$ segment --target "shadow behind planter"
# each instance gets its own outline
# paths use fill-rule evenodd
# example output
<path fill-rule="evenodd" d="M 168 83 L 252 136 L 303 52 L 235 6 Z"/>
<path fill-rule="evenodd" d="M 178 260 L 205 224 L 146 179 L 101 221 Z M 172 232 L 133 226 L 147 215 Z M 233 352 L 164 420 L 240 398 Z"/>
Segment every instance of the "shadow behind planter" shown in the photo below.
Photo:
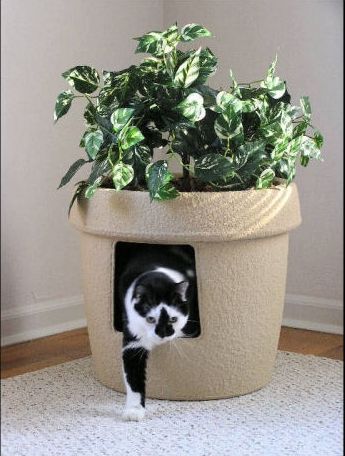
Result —
<path fill-rule="evenodd" d="M 81 233 L 81 244 L 84 298 L 94 371 L 101 383 L 124 393 L 121 356 L 122 333 L 114 330 L 113 278 L 114 274 L 114 246 L 117 241 L 169 244 L 190 244 L 195 252 L 201 332 L 198 338 L 180 339 L 176 341 L 177 348 L 166 344 L 154 349 L 150 356 L 148 367 L 147 396 L 153 398 L 180 400 L 202 400 L 223 398 L 245 394 L 261 388 L 270 381 L 275 361 L 284 304 L 288 249 L 288 232 L 301 223 L 297 186 L 292 183 L 289 187 L 281 186 L 272 189 L 231 192 L 183 193 L 176 200 L 150 203 L 147 192 L 122 191 L 118 193 L 111 189 L 98 189 L 91 200 L 83 200 L 72 208 L 71 222 Z"/>

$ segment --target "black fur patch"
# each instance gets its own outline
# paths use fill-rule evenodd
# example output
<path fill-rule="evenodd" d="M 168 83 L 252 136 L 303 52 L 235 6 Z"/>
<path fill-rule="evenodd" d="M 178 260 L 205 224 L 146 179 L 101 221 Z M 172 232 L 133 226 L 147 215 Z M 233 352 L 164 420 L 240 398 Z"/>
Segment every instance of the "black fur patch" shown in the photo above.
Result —
<path fill-rule="evenodd" d="M 143 348 L 131 348 L 123 350 L 123 364 L 124 370 L 126 377 L 127 382 L 131 388 L 134 392 L 140 393 L 141 397 L 141 405 L 145 408 L 145 391 L 146 371 L 146 367 L 148 355 L 148 351 Z"/>
<path fill-rule="evenodd" d="M 168 337 L 174 334 L 174 330 L 172 325 L 169 322 L 170 318 L 165 308 L 164 307 L 161 311 L 159 319 L 157 324 L 156 325 L 155 332 L 160 338 Z"/>

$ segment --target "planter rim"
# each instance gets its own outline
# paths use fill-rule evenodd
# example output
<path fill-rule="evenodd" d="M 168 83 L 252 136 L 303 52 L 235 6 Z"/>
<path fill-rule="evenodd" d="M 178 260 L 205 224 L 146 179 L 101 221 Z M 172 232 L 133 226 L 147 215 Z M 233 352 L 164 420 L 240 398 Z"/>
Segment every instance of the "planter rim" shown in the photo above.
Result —
<path fill-rule="evenodd" d="M 105 237 L 143 242 L 157 242 L 161 241 L 175 243 L 198 241 L 206 242 L 260 238 L 285 233 L 297 227 L 301 221 L 298 193 L 296 184 L 292 183 L 287 187 L 281 184 L 269 189 L 250 189 L 239 191 L 209 192 L 181 192 L 177 199 L 166 201 L 150 201 L 147 191 L 139 191 L 123 190 L 118 192 L 113 189 L 99 188 L 90 201 L 84 198 L 73 205 L 70 217 L 71 224 L 80 231 Z"/>

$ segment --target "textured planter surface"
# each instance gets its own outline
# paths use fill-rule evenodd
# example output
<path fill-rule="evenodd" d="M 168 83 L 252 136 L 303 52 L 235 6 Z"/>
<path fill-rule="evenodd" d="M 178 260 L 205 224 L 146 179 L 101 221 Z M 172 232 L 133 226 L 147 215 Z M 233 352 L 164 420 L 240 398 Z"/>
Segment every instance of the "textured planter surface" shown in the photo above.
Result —
<path fill-rule="evenodd" d="M 98 190 L 92 199 L 74 205 L 71 214 L 71 222 L 81 233 L 83 281 L 85 304 L 95 374 L 102 383 L 124 393 L 121 360 L 122 334 L 113 329 L 113 306 L 114 244 L 118 241 L 189 244 L 195 249 L 201 334 L 198 338 L 177 340 L 174 345 L 164 345 L 152 351 L 148 366 L 147 397 L 184 400 L 216 399 L 249 393 L 262 387 L 270 381 L 276 355 L 284 302 L 288 247 L 288 232 L 301 223 L 298 195 L 295 183 L 286 188 L 282 186 L 273 189 L 210 193 L 182 193 L 178 199 L 166 202 L 150 202 L 146 192 L 116 191 L 105 189 Z"/>

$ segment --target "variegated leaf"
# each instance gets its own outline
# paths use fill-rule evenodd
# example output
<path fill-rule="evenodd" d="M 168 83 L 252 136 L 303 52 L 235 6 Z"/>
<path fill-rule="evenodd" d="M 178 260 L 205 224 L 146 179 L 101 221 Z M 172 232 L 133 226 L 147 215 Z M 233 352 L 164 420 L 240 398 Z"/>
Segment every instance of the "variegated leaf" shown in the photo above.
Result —
<path fill-rule="evenodd" d="M 177 106 L 178 111 L 182 113 L 181 114 L 192 122 L 199 121 L 204 118 L 206 113 L 205 109 L 203 105 L 203 98 L 200 94 L 196 93 L 192 93 Z"/>
<path fill-rule="evenodd" d="M 126 127 L 122 129 L 120 134 L 119 137 L 119 141 L 123 150 L 126 150 L 140 142 L 145 139 L 145 138 L 139 129 L 140 128 L 134 127 L 136 126 L 132 126 L 130 127 Z"/>
<path fill-rule="evenodd" d="M 268 76 L 266 80 L 261 83 L 261 87 L 266 88 L 268 93 L 272 98 L 277 99 L 281 98 L 284 94 L 286 90 L 286 87 L 284 82 L 280 80 L 277 76 L 272 77 Z"/>
<path fill-rule="evenodd" d="M 310 101 L 308 96 L 304 96 L 300 98 L 300 103 L 304 117 L 309 121 L 311 117 L 311 108 Z"/>
<path fill-rule="evenodd" d="M 114 184 L 116 190 L 118 191 L 125 187 L 126 186 L 133 180 L 134 176 L 134 171 L 132 166 L 128 164 L 126 164 L 122 162 L 117 162 L 119 163 L 115 164 L 112 170 L 112 177 Z"/>
<path fill-rule="evenodd" d="M 180 87 L 187 88 L 198 78 L 200 66 L 199 63 L 200 49 L 196 50 L 190 57 L 179 66 L 175 74 L 174 81 L 175 86 Z"/>
<path fill-rule="evenodd" d="M 276 68 L 278 58 L 277 53 L 274 60 L 271 64 L 268 70 L 267 75 L 268 78 L 273 78 Z"/>
<path fill-rule="evenodd" d="M 135 52 L 138 53 L 146 53 L 155 54 L 161 52 L 162 32 L 153 31 L 146 34 L 141 37 L 135 39 L 139 41 L 138 45 Z"/>
<path fill-rule="evenodd" d="M 57 98 L 55 106 L 54 115 L 54 120 L 55 122 L 69 111 L 73 98 L 75 97 L 72 91 L 68 90 L 60 93 Z"/>
<path fill-rule="evenodd" d="M 208 37 L 212 36 L 211 32 L 201 25 L 192 23 L 194 24 L 189 24 L 184 26 L 181 31 L 182 42 L 183 41 L 192 41 L 198 38 L 204 37 Z"/>
<path fill-rule="evenodd" d="M 270 187 L 275 177 L 275 172 L 270 168 L 266 169 L 260 174 L 260 175 L 256 182 L 256 187 L 257 189 L 261 189 Z"/>
<path fill-rule="evenodd" d="M 208 154 L 196 159 L 194 167 L 195 176 L 202 181 L 207 182 L 214 182 L 222 180 L 228 178 L 233 175 L 235 171 L 233 166 L 229 159 L 220 154 Z"/>
<path fill-rule="evenodd" d="M 166 200 L 176 198 L 179 194 L 178 192 L 171 182 L 173 180 L 173 176 L 168 169 L 168 164 L 166 160 L 161 160 L 149 164 L 146 169 L 146 180 L 151 200 Z"/>
<path fill-rule="evenodd" d="M 230 114 L 232 112 L 237 114 L 237 113 L 241 112 L 242 108 L 242 101 L 232 94 L 228 92 L 222 91 L 218 93 L 216 100 L 217 106 L 219 107 L 220 111 L 227 112 Z"/>
<path fill-rule="evenodd" d="M 281 129 L 284 135 L 287 136 L 292 136 L 293 130 L 292 118 L 284 111 L 282 111 L 280 121 Z"/>
<path fill-rule="evenodd" d="M 95 193 L 101 184 L 102 180 L 102 176 L 101 176 L 92 184 L 87 186 L 87 187 L 84 194 L 87 199 L 90 199 Z"/>
<path fill-rule="evenodd" d="M 243 134 L 243 126 L 240 117 L 236 116 L 230 117 L 222 114 L 218 116 L 215 122 L 214 127 L 216 133 L 219 138 L 227 140 L 235 137 L 239 135 Z"/>
<path fill-rule="evenodd" d="M 89 94 L 93 92 L 97 89 L 99 85 L 100 79 L 98 72 L 93 68 L 88 66 L 78 66 L 66 71 L 62 75 L 68 82 L 71 86 L 75 88 L 78 92 L 83 93 Z"/>
<path fill-rule="evenodd" d="M 101 130 L 97 130 L 87 133 L 84 140 L 85 142 L 85 148 L 89 156 L 94 160 L 103 142 L 103 134 Z"/>
<path fill-rule="evenodd" d="M 114 130 L 116 133 L 120 131 L 126 124 L 133 115 L 135 111 L 135 109 L 131 108 L 120 108 L 115 110 L 111 116 L 111 120 Z"/>
<path fill-rule="evenodd" d="M 207 79 L 215 73 L 217 69 L 217 59 L 216 57 L 209 48 L 201 50 L 200 54 L 199 63 L 199 73 L 198 77 L 195 82 L 195 85 L 200 85 L 206 83 Z"/>

